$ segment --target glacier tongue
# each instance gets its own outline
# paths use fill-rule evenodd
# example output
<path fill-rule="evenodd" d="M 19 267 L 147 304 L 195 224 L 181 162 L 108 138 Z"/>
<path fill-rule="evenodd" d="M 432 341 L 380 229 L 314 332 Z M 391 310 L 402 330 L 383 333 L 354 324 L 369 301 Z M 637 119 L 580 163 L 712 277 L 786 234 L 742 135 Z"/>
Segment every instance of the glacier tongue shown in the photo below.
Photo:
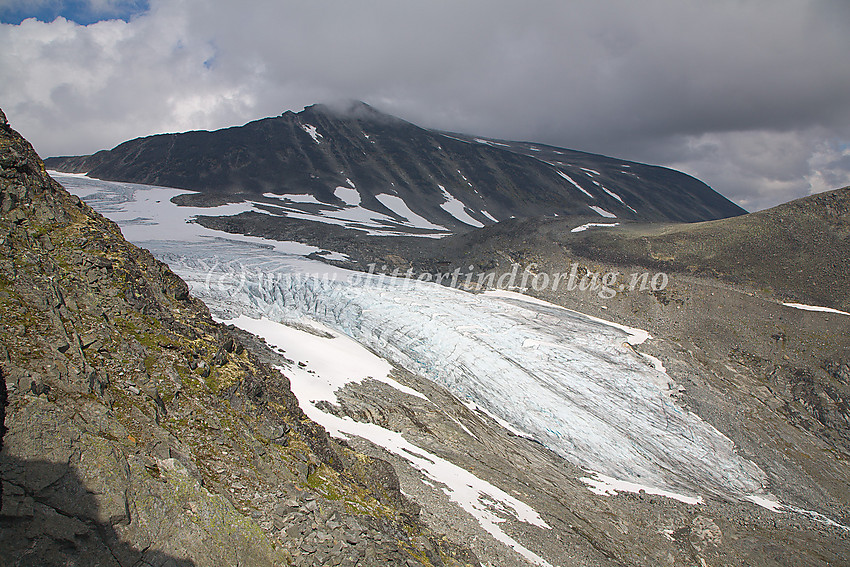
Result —
<path fill-rule="evenodd" d="M 430 283 L 350 272 L 305 259 L 277 244 L 212 231 L 184 222 L 198 210 L 187 211 L 169 202 L 170 195 L 146 197 L 144 187 L 68 177 L 62 181 L 99 204 L 103 212 L 118 222 L 133 242 L 148 248 L 191 284 L 193 293 L 202 299 L 222 318 L 263 316 L 282 322 L 311 318 L 346 334 L 407 369 L 440 384 L 469 404 L 474 404 L 577 465 L 623 481 L 684 492 L 738 498 L 763 492 L 764 472 L 737 454 L 731 441 L 695 415 L 675 404 L 661 386 L 668 378 L 628 344 L 635 335 L 597 319 L 549 305 L 483 294 L 477 295 Z"/>
<path fill-rule="evenodd" d="M 479 406 L 579 466 L 630 482 L 691 492 L 741 497 L 761 491 L 764 475 L 759 468 L 737 455 L 730 440 L 692 413 L 675 404 L 661 386 L 668 378 L 628 344 L 632 334 L 602 321 L 553 306 L 516 301 L 511 298 L 473 294 L 435 284 L 374 275 L 333 271 L 309 274 L 316 266 L 304 260 L 291 260 L 270 272 L 271 263 L 262 264 L 261 268 L 228 272 L 234 265 L 220 262 L 221 273 L 210 279 L 208 269 L 190 269 L 189 265 L 172 264 L 197 294 L 215 310 L 230 315 L 264 316 L 284 322 L 308 318 L 342 331 L 396 363 L 446 387 L 460 399 Z"/>

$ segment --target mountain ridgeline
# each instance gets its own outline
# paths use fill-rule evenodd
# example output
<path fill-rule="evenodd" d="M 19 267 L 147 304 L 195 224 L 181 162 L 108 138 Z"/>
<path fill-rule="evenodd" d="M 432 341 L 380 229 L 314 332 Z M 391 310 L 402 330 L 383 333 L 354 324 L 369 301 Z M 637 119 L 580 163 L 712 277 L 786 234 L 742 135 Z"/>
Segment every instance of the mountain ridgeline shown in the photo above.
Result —
<path fill-rule="evenodd" d="M 260 204 L 268 214 L 290 216 L 271 195 L 288 195 L 311 197 L 312 213 L 321 212 L 321 207 L 349 204 L 337 189 L 357 190 L 356 204 L 402 226 L 414 217 L 456 232 L 514 217 L 582 215 L 614 217 L 630 220 L 692 222 L 741 215 L 745 211 L 693 177 L 672 170 L 598 155 L 537 144 L 480 138 L 425 129 L 357 102 L 343 108 L 318 105 L 226 129 L 157 135 L 135 139 L 89 156 L 57 157 L 46 159 L 48 169 L 86 174 L 99 179 L 159 185 L 199 191 L 190 201 L 199 204 L 247 200 Z M 403 201 L 402 209 L 391 205 Z"/>

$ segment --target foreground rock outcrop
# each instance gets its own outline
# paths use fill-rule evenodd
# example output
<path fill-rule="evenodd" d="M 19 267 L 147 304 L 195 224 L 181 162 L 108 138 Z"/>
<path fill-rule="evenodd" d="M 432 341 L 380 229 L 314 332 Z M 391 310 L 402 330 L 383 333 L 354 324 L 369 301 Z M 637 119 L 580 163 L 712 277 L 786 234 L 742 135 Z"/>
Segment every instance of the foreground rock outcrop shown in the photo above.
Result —
<path fill-rule="evenodd" d="M 51 180 L 31 146 L 12 129 L 0 111 L 0 368 L 8 394 L 0 470 L 3 492 L 0 516 L 0 556 L 5 564 L 132 565 L 478 565 L 473 554 L 428 531 L 418 520 L 418 507 L 401 496 L 395 471 L 385 462 L 359 454 L 332 439 L 302 414 L 283 374 L 259 361 L 231 332 L 215 323 L 202 303 L 190 297 L 186 284 L 147 252 L 124 241 L 118 228 Z"/>

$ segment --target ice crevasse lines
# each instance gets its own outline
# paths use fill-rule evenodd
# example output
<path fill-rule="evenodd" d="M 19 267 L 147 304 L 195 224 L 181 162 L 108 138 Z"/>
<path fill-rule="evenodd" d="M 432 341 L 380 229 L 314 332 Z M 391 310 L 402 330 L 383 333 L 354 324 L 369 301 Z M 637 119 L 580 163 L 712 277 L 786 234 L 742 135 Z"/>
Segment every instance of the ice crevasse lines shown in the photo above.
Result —
<path fill-rule="evenodd" d="M 696 415 L 678 406 L 660 386 L 667 377 L 632 348 L 628 331 L 569 310 L 502 297 L 471 294 L 437 285 L 392 278 L 377 279 L 363 274 L 344 279 L 306 277 L 302 274 L 286 274 L 264 283 L 251 283 L 226 299 L 248 316 L 285 321 L 308 317 L 343 332 L 396 363 L 445 387 L 462 400 L 480 407 L 579 466 L 622 480 L 693 494 L 709 494 L 737 498 L 763 492 L 764 474 L 757 466 L 736 454 L 732 442 Z"/>

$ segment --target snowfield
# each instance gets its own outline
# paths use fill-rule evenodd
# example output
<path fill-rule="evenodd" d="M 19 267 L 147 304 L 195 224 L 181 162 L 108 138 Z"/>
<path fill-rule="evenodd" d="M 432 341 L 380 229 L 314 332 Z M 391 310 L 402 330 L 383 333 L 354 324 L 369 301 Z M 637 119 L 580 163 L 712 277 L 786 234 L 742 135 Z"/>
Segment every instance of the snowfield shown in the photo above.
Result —
<path fill-rule="evenodd" d="M 598 214 L 606 218 L 618 218 L 614 214 L 600 207 L 591 205 L 592 206 L 588 206 Z"/>

